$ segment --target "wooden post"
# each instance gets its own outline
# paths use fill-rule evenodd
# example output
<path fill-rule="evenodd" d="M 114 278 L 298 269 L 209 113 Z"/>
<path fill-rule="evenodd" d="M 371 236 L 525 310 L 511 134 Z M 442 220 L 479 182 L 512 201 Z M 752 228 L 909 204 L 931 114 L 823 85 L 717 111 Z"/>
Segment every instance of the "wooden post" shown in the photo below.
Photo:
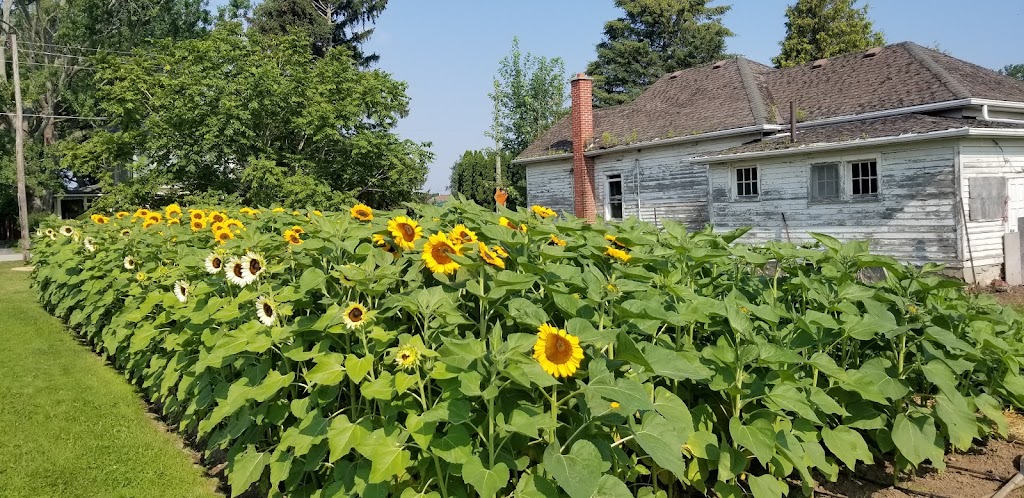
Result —
<path fill-rule="evenodd" d="M 23 109 L 20 82 L 19 60 L 16 34 L 10 33 L 13 69 L 13 80 L 16 110 L 15 122 L 16 130 L 16 166 L 17 196 L 18 200 L 22 255 L 25 262 L 29 261 L 29 230 L 25 172 L 24 151 L 24 136 Z"/>
<path fill-rule="evenodd" d="M 796 143 L 796 126 L 797 122 L 795 101 L 790 101 L 790 143 Z"/>

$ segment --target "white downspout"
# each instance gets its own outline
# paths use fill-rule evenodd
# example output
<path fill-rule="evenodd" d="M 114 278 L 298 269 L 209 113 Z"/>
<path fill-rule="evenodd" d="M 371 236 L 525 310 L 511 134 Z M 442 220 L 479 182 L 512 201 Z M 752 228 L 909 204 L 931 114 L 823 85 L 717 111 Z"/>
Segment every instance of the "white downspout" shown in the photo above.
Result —
<path fill-rule="evenodd" d="M 991 118 L 989 115 L 989 105 L 985 103 L 982 107 L 982 119 L 987 121 L 1001 123 L 1020 124 L 1024 124 L 1024 120 L 1013 119 Z"/>

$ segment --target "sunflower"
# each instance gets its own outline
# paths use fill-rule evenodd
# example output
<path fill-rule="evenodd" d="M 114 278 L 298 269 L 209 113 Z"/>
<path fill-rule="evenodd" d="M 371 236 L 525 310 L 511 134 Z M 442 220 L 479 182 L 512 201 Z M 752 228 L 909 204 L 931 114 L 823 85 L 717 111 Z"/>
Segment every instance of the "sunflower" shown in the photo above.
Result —
<path fill-rule="evenodd" d="M 170 219 L 180 218 L 182 214 L 182 209 L 178 204 L 174 203 L 169 205 L 165 208 L 165 216 Z"/>
<path fill-rule="evenodd" d="M 607 234 L 603 237 L 608 241 L 613 243 L 616 245 L 621 248 L 626 248 L 627 246 L 625 244 L 620 241 L 618 241 L 616 236 L 608 234 Z"/>
<path fill-rule="evenodd" d="M 491 248 L 491 250 L 503 258 L 507 258 L 509 255 L 507 252 L 503 247 L 496 245 Z"/>
<path fill-rule="evenodd" d="M 131 234 L 131 230 L 127 228 L 125 228 L 121 230 L 120 234 L 121 236 L 126 238 L 130 236 Z"/>
<path fill-rule="evenodd" d="M 283 235 L 284 239 L 291 245 L 298 245 L 303 243 L 303 239 L 301 239 L 300 234 L 292 230 L 286 230 Z"/>
<path fill-rule="evenodd" d="M 478 241 L 476 233 L 470 230 L 463 224 L 457 224 L 449 234 L 449 239 L 456 244 L 470 244 Z"/>
<path fill-rule="evenodd" d="M 232 239 L 236 237 L 234 235 L 228 228 L 223 230 L 217 231 L 214 232 L 214 237 L 221 245 Z"/>
<path fill-rule="evenodd" d="M 182 303 L 186 303 L 188 298 L 189 290 L 189 283 L 184 280 L 178 280 L 174 285 L 173 291 L 176 298 Z"/>
<path fill-rule="evenodd" d="M 83 241 L 83 245 L 88 252 L 96 252 L 95 240 L 91 237 L 85 237 Z"/>
<path fill-rule="evenodd" d="M 135 268 L 137 263 L 132 256 L 126 256 L 123 261 L 123 265 L 125 269 L 130 270 L 131 270 Z"/>
<path fill-rule="evenodd" d="M 223 268 L 224 264 L 223 259 L 221 255 L 215 252 L 208 254 L 205 260 L 205 267 L 207 272 L 211 274 L 215 274 L 220 272 Z"/>
<path fill-rule="evenodd" d="M 499 224 L 513 230 L 521 231 L 525 232 L 527 230 L 527 226 L 524 224 L 522 224 L 518 227 L 506 217 L 500 217 Z"/>
<path fill-rule="evenodd" d="M 400 368 L 407 369 L 411 369 L 416 367 L 420 359 L 420 354 L 418 350 L 410 344 L 399 348 L 395 355 L 395 362 Z"/>
<path fill-rule="evenodd" d="M 261 296 L 255 301 L 257 316 L 260 322 L 269 327 L 274 325 L 277 314 L 276 303 L 270 298 L 266 296 Z"/>
<path fill-rule="evenodd" d="M 214 234 L 219 231 L 224 231 L 229 230 L 228 226 L 226 222 L 213 222 L 211 225 L 211 230 Z"/>
<path fill-rule="evenodd" d="M 317 210 L 312 210 L 311 214 L 318 216 L 323 216 L 323 214 L 321 211 Z"/>
<path fill-rule="evenodd" d="M 180 225 L 180 218 L 169 218 L 166 223 L 168 225 Z"/>
<path fill-rule="evenodd" d="M 234 257 L 228 261 L 226 267 L 225 266 L 226 277 L 228 281 L 240 287 L 247 285 L 250 281 L 244 267 L 239 257 Z"/>
<path fill-rule="evenodd" d="M 143 219 L 144 219 L 149 216 L 150 212 L 149 210 L 142 208 L 140 208 L 133 214 L 132 219 L 133 223 L 136 218 Z"/>
<path fill-rule="evenodd" d="M 422 238 L 422 228 L 416 221 L 404 216 L 400 216 L 388 221 L 388 229 L 396 243 L 403 249 L 408 250 L 414 249 L 416 240 Z"/>
<path fill-rule="evenodd" d="M 605 254 L 619 260 L 623 262 L 628 262 L 631 257 L 628 253 L 620 249 L 615 248 L 607 245 L 606 249 Z"/>
<path fill-rule="evenodd" d="M 549 244 L 563 247 L 566 246 L 567 242 L 565 240 L 561 239 L 554 234 L 551 234 Z"/>
<path fill-rule="evenodd" d="M 197 232 L 202 230 L 206 228 L 206 222 L 202 219 L 197 220 L 193 219 L 190 224 L 191 228 L 193 232 Z"/>
<path fill-rule="evenodd" d="M 156 221 L 151 217 L 145 220 L 142 225 L 144 229 L 149 228 L 160 223 L 158 222 L 160 221 Z"/>
<path fill-rule="evenodd" d="M 544 323 L 538 330 L 538 339 L 534 346 L 534 358 L 538 360 L 544 371 L 555 377 L 568 377 L 573 375 L 580 365 L 583 358 L 583 351 L 579 343 L 578 337 L 569 334 L 564 330 Z"/>
<path fill-rule="evenodd" d="M 442 231 L 430 236 L 427 242 L 423 247 L 422 258 L 428 269 L 435 273 L 450 274 L 454 273 L 461 265 L 451 258 L 451 254 L 461 255 L 461 246 L 450 241 L 447 236 Z"/>
<path fill-rule="evenodd" d="M 251 208 L 247 207 L 243 207 L 238 210 L 242 214 L 251 215 L 255 214 L 256 211 Z"/>
<path fill-rule="evenodd" d="M 136 273 L 135 277 L 138 282 L 143 282 L 147 280 L 148 279 L 148 275 L 144 272 L 140 272 L 142 271 Z"/>
<path fill-rule="evenodd" d="M 295 232 L 295 233 L 300 235 L 305 233 L 304 229 L 297 225 L 291 228 L 291 231 Z"/>
<path fill-rule="evenodd" d="M 358 303 L 350 303 L 348 307 L 344 310 L 343 320 L 347 328 L 354 330 L 362 327 L 369 318 L 367 309 L 362 305 Z"/>
<path fill-rule="evenodd" d="M 223 213 L 216 211 L 212 211 L 209 216 L 209 220 L 213 223 L 222 223 L 227 221 L 227 216 Z"/>
<path fill-rule="evenodd" d="M 281 207 L 276 207 L 272 209 L 272 212 L 277 213 L 285 212 L 285 209 Z"/>
<path fill-rule="evenodd" d="M 189 216 L 191 221 L 196 222 L 194 221 L 204 222 L 204 226 L 205 224 L 206 216 L 202 210 L 189 210 Z"/>
<path fill-rule="evenodd" d="M 542 218 L 546 218 L 556 216 L 556 212 L 550 208 L 538 205 L 535 205 L 530 208 L 533 213 Z"/>
<path fill-rule="evenodd" d="M 109 222 L 109 218 L 101 214 L 95 214 L 90 217 L 93 222 L 97 224 L 106 224 Z"/>
<path fill-rule="evenodd" d="M 241 258 L 241 262 L 249 278 L 253 280 L 257 279 L 265 270 L 266 263 L 263 256 L 255 252 L 249 251 Z"/>
<path fill-rule="evenodd" d="M 504 260 L 495 253 L 488 249 L 487 245 L 480 241 L 478 244 L 479 251 L 482 258 L 487 263 L 502 269 L 506 268 Z"/>
<path fill-rule="evenodd" d="M 225 227 L 239 234 L 241 230 L 245 228 L 243 223 L 239 220 L 235 219 L 230 219 L 224 223 Z"/>
<path fill-rule="evenodd" d="M 373 212 L 371 208 L 363 204 L 357 204 L 351 208 L 351 216 L 356 219 L 360 221 L 372 221 L 373 217 Z"/>
<path fill-rule="evenodd" d="M 131 214 L 125 211 L 120 211 L 116 213 L 115 216 L 117 219 L 121 219 L 125 217 L 130 215 Z"/>
<path fill-rule="evenodd" d="M 51 240 L 55 240 L 56 238 L 56 232 L 51 228 L 47 228 L 45 231 L 46 236 L 48 236 Z"/>

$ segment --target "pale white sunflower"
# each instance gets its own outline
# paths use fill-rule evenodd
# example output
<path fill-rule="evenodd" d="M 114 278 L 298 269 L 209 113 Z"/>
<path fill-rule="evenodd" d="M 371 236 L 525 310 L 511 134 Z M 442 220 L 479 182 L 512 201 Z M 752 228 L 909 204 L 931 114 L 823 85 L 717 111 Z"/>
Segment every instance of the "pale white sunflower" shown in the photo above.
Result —
<path fill-rule="evenodd" d="M 51 228 L 47 228 L 45 232 L 46 236 L 48 237 L 52 240 L 56 240 L 57 236 L 56 232 Z"/>
<path fill-rule="evenodd" d="M 178 280 L 174 285 L 174 294 L 177 299 L 182 303 L 186 303 L 188 299 L 190 286 L 188 282 L 184 280 Z"/>
<path fill-rule="evenodd" d="M 362 305 L 358 303 L 351 303 L 344 311 L 343 321 L 348 329 L 353 330 L 362 327 L 369 318 L 367 309 Z"/>
<path fill-rule="evenodd" d="M 205 268 L 208 273 L 212 274 L 216 274 L 222 271 L 224 266 L 223 258 L 219 253 L 213 252 L 206 257 L 205 262 Z"/>
<path fill-rule="evenodd" d="M 131 256 L 126 256 L 123 261 L 124 268 L 128 270 L 131 270 L 135 268 L 137 263 L 133 257 Z"/>
<path fill-rule="evenodd" d="M 260 322 L 267 326 L 274 326 L 277 314 L 277 305 L 272 299 L 266 296 L 260 296 L 255 303 L 257 312 L 257 316 Z"/>
<path fill-rule="evenodd" d="M 83 241 L 83 245 L 85 249 L 89 252 L 95 252 L 96 248 L 95 241 L 93 237 L 85 237 Z"/>
<path fill-rule="evenodd" d="M 74 234 L 74 230 L 71 226 L 65 225 L 61 227 L 60 227 L 59 231 L 61 235 L 66 236 L 70 236 Z"/>
<path fill-rule="evenodd" d="M 226 277 L 229 282 L 239 286 L 239 287 L 243 287 L 250 282 L 246 271 L 239 257 L 234 257 L 229 260 L 225 266 Z"/>
<path fill-rule="evenodd" d="M 263 256 L 255 252 L 249 251 L 241 259 L 242 266 L 244 267 L 246 274 L 248 280 L 253 281 L 257 279 L 265 270 L 266 263 Z"/>

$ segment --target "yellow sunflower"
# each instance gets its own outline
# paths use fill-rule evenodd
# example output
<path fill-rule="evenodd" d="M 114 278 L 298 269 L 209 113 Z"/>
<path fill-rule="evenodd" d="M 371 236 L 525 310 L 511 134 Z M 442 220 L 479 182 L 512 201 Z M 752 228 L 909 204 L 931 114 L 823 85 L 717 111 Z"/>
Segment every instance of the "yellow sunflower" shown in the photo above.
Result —
<path fill-rule="evenodd" d="M 240 233 L 241 230 L 245 228 L 243 223 L 237 219 L 230 219 L 224 223 L 225 226 L 236 233 Z"/>
<path fill-rule="evenodd" d="M 149 220 L 145 220 L 142 226 L 144 229 L 149 228 L 153 226 L 158 224 L 158 222 L 151 221 Z"/>
<path fill-rule="evenodd" d="M 209 220 L 213 223 L 223 223 L 227 221 L 228 217 L 223 213 L 216 211 L 212 211 L 209 216 Z"/>
<path fill-rule="evenodd" d="M 507 258 L 509 255 L 505 249 L 503 247 L 496 245 L 491 248 L 493 252 L 494 252 L 503 258 Z"/>
<path fill-rule="evenodd" d="M 399 348 L 395 355 L 395 362 L 400 368 L 407 369 L 415 368 L 419 361 L 421 355 L 417 349 L 410 345 L 406 345 Z"/>
<path fill-rule="evenodd" d="M 351 208 L 351 216 L 356 219 L 362 221 L 372 221 L 373 217 L 373 212 L 371 208 L 363 204 L 357 204 Z"/>
<path fill-rule="evenodd" d="M 448 238 L 442 231 L 430 236 L 427 242 L 423 247 L 422 258 L 427 268 L 435 273 L 450 274 L 454 273 L 461 265 L 451 258 L 451 254 L 461 255 L 461 246 L 452 242 Z"/>
<path fill-rule="evenodd" d="M 478 243 L 479 252 L 483 260 L 487 263 L 499 268 L 504 269 L 505 267 L 505 261 L 495 253 L 488 249 L 487 245 L 482 242 Z"/>
<path fill-rule="evenodd" d="M 550 208 L 538 205 L 531 206 L 531 211 L 537 215 L 542 218 L 546 218 L 556 216 L 556 212 Z"/>
<path fill-rule="evenodd" d="M 202 210 L 193 210 L 195 209 L 189 211 L 190 220 L 195 221 L 200 221 L 205 222 L 206 216 Z"/>
<path fill-rule="evenodd" d="M 276 207 L 272 209 L 272 212 L 277 213 L 285 212 L 285 209 L 281 207 Z"/>
<path fill-rule="evenodd" d="M 150 211 L 144 208 L 140 208 L 134 213 L 132 217 L 134 222 L 134 219 L 138 218 L 140 219 L 144 219 L 148 217 L 150 213 Z"/>
<path fill-rule="evenodd" d="M 362 327 L 369 318 L 369 314 L 366 308 L 362 305 L 358 303 L 350 303 L 350 305 L 344 310 L 343 321 L 348 329 L 353 330 Z"/>
<path fill-rule="evenodd" d="M 291 245 L 298 245 L 304 243 L 300 236 L 300 234 L 292 230 L 286 230 L 283 235 L 284 239 Z"/>
<path fill-rule="evenodd" d="M 180 218 L 182 214 L 182 209 L 178 204 L 174 203 L 169 205 L 165 208 L 165 216 L 168 218 Z"/>
<path fill-rule="evenodd" d="M 605 254 L 619 260 L 623 262 L 628 262 L 631 257 L 628 253 L 620 249 L 615 248 L 607 245 Z"/>
<path fill-rule="evenodd" d="M 106 224 L 109 222 L 109 218 L 101 214 L 95 214 L 91 216 L 92 221 L 97 224 Z"/>
<path fill-rule="evenodd" d="M 569 334 L 564 330 L 544 323 L 538 330 L 538 339 L 534 346 L 534 358 L 538 360 L 544 371 L 555 377 L 571 377 L 578 368 L 583 358 L 583 351 L 579 343 L 578 337 Z"/>
<path fill-rule="evenodd" d="M 554 234 L 551 234 L 550 237 L 550 242 L 549 242 L 551 245 L 555 245 L 563 247 L 566 246 L 567 242 L 565 240 L 561 239 Z"/>
<path fill-rule="evenodd" d="M 460 244 L 470 244 L 478 241 L 476 233 L 470 230 L 463 224 L 457 224 L 449 234 L 449 238 L 453 243 Z"/>
<path fill-rule="evenodd" d="M 180 225 L 180 218 L 169 218 L 166 223 L 168 225 Z"/>
<path fill-rule="evenodd" d="M 300 235 L 305 233 L 304 229 L 301 227 L 296 225 L 291 228 L 291 232 L 292 231 Z"/>
<path fill-rule="evenodd" d="M 607 234 L 603 237 L 608 241 L 613 243 L 616 245 L 621 248 L 626 248 L 627 246 L 625 244 L 620 241 L 618 241 L 616 236 L 608 234 Z"/>
<path fill-rule="evenodd" d="M 416 221 L 404 216 L 400 216 L 388 221 L 388 229 L 396 243 L 403 249 L 407 250 L 411 250 L 415 248 L 415 241 L 422 238 L 423 232 L 422 228 Z"/>
<path fill-rule="evenodd" d="M 229 230 L 214 231 L 214 237 L 221 245 L 232 239 L 235 238 L 234 234 Z"/>
<path fill-rule="evenodd" d="M 206 222 L 202 219 L 197 220 L 193 219 L 190 224 L 192 231 L 197 232 L 206 228 Z"/>
<path fill-rule="evenodd" d="M 518 227 L 506 217 L 500 217 L 499 224 L 513 230 L 521 231 L 525 232 L 527 230 L 527 226 L 524 224 L 522 224 Z"/>
<path fill-rule="evenodd" d="M 116 213 L 115 216 L 117 219 L 121 219 L 125 217 L 130 215 L 131 214 L 125 211 L 120 211 Z"/>

